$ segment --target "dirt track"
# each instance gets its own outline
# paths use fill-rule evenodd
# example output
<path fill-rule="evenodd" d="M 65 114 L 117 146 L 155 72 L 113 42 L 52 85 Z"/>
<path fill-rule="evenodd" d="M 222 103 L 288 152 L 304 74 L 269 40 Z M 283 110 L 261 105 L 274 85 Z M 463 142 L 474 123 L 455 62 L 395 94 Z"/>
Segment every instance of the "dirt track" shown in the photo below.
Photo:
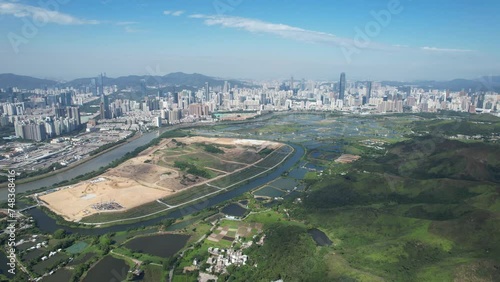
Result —
<path fill-rule="evenodd" d="M 192 143 L 209 143 L 230 146 L 230 148 L 223 147 L 224 153 L 215 157 L 229 163 L 233 160 L 245 160 L 245 164 L 251 164 L 259 159 L 258 151 L 267 148 L 278 148 L 282 144 L 266 141 L 223 138 L 189 137 L 191 138 L 176 138 L 177 142 L 185 143 L 185 148 L 180 148 L 170 139 L 166 139 L 159 144 L 140 153 L 138 157 L 129 160 L 115 168 L 109 170 L 97 178 L 64 188 L 58 191 L 39 197 L 49 208 L 69 221 L 78 221 L 87 216 L 100 212 L 95 206 L 112 202 L 122 207 L 119 211 L 124 211 L 174 194 L 178 191 L 189 188 L 207 180 L 200 177 L 194 177 L 174 167 L 159 162 L 164 154 L 181 152 L 177 156 L 182 156 L 183 150 L 191 150 L 190 154 L 195 154 L 199 148 L 193 149 Z M 202 157 L 206 152 L 197 154 Z M 103 181 L 94 181 L 100 177 Z M 194 180 L 186 182 L 186 178 Z"/>

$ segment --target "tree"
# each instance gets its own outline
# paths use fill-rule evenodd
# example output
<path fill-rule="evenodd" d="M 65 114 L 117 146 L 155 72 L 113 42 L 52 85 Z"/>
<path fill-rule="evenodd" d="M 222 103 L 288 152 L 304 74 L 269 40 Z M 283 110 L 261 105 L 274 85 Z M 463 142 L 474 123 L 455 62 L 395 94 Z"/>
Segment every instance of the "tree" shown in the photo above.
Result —
<path fill-rule="evenodd" d="M 99 238 L 99 245 L 102 246 L 107 246 L 111 245 L 111 241 L 112 242 L 110 237 L 108 236 L 110 235 L 104 235 Z"/>
<path fill-rule="evenodd" d="M 65 237 L 66 233 L 64 229 L 59 229 L 54 232 L 53 237 L 56 239 L 63 239 Z"/>

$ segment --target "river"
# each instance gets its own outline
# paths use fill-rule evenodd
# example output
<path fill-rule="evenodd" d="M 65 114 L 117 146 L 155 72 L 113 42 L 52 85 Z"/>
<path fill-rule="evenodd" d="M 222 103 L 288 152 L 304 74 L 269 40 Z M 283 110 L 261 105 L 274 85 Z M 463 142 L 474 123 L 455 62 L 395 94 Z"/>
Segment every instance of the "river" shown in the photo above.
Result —
<path fill-rule="evenodd" d="M 20 184 L 16 185 L 16 193 L 24 193 L 45 187 L 49 187 L 65 180 L 70 180 L 80 175 L 95 171 L 101 167 L 109 165 L 110 163 L 123 157 L 126 153 L 134 151 L 138 147 L 143 146 L 167 131 L 172 131 L 178 129 L 194 127 L 200 127 L 215 124 L 213 123 L 197 123 L 193 124 L 183 124 L 166 127 L 144 134 L 138 138 L 112 149 L 107 152 L 100 155 L 61 173 L 54 174 L 48 177 L 27 183 Z M 265 120 L 270 118 L 274 115 L 265 115 L 250 121 L 229 122 L 217 123 L 220 124 L 241 124 Z M 6 202 L 9 193 L 7 187 L 3 188 L 0 188 L 0 202 Z"/>
<path fill-rule="evenodd" d="M 146 133 L 134 140 L 113 149 L 66 171 L 38 180 L 32 182 L 16 185 L 16 191 L 19 193 L 23 193 L 42 188 L 43 187 L 48 187 L 65 180 L 70 180 L 78 176 L 98 169 L 109 164 L 113 161 L 119 159 L 129 152 L 131 152 L 138 147 L 146 144 L 155 138 L 159 136 L 158 130 L 154 132 Z M 0 189 L 0 201 L 5 201 L 8 193 L 7 189 Z"/>

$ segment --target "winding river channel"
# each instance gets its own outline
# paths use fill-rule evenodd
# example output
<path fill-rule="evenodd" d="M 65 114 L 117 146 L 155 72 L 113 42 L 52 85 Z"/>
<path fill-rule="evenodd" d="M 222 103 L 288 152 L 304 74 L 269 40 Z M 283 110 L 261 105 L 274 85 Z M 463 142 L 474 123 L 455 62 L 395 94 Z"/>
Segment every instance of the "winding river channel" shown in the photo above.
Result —
<path fill-rule="evenodd" d="M 231 199 L 260 186 L 278 177 L 284 172 L 288 170 L 298 162 L 304 154 L 304 149 L 300 146 L 294 144 L 290 144 L 294 149 L 293 154 L 278 167 L 270 173 L 253 179 L 248 183 L 232 190 L 217 195 L 200 202 L 184 206 L 171 212 L 166 215 L 133 223 L 117 225 L 108 227 L 80 228 L 58 224 L 55 220 L 44 213 L 41 209 L 37 208 L 27 211 L 36 221 L 38 226 L 42 231 L 51 233 L 58 229 L 65 229 L 67 232 L 85 234 L 104 234 L 112 232 L 116 232 L 139 227 L 153 225 L 167 218 L 172 218 L 176 219 L 218 204 Z M 158 131 L 147 133 L 132 141 L 111 150 L 74 167 L 62 173 L 52 175 L 48 177 L 33 182 L 16 185 L 16 189 L 18 193 L 24 193 L 44 187 L 48 187 L 65 180 L 70 180 L 78 176 L 95 170 L 123 157 L 126 153 L 131 152 L 140 146 L 147 144 L 155 138 L 159 137 L 163 132 L 176 129 L 193 126 L 194 125 L 164 128 Z M 0 189 L 0 201 L 4 201 L 7 197 L 7 189 Z"/>
<path fill-rule="evenodd" d="M 110 163 L 123 157 L 126 153 L 134 151 L 138 147 L 145 145 L 165 132 L 180 129 L 194 127 L 202 127 L 208 125 L 213 125 L 213 123 L 209 123 L 199 124 L 184 124 L 171 126 L 162 128 L 153 132 L 145 133 L 138 138 L 110 150 L 102 154 L 61 173 L 54 174 L 48 177 L 31 182 L 16 185 L 16 193 L 24 193 L 45 187 L 49 187 L 65 180 L 70 180 L 80 175 L 95 171 L 101 167 L 109 165 Z M 6 202 L 8 195 L 8 189 L 4 188 L 0 188 L 0 202 Z M 254 122 L 269 119 L 273 115 L 266 115 L 251 121 Z M 247 122 L 238 122 L 242 124 Z"/>
<path fill-rule="evenodd" d="M 23 193 L 42 188 L 43 187 L 49 187 L 57 183 L 59 183 L 65 180 L 70 180 L 78 176 L 98 169 L 109 164 L 115 160 L 119 159 L 129 152 L 131 152 L 138 147 L 146 144 L 155 138 L 159 136 L 159 131 L 147 133 L 132 141 L 115 148 L 85 162 L 80 164 L 69 170 L 35 181 L 16 185 L 16 191 L 19 193 Z M 0 189 L 0 201 L 6 201 L 8 192 L 7 189 Z"/>
<path fill-rule="evenodd" d="M 87 235 L 98 235 L 126 230 L 130 228 L 134 228 L 153 225 L 158 223 L 166 218 L 171 218 L 176 219 L 193 213 L 218 204 L 231 199 L 258 187 L 279 177 L 283 172 L 287 171 L 299 162 L 305 151 L 301 146 L 293 144 L 288 144 L 295 149 L 293 154 L 278 167 L 269 174 L 254 178 L 248 183 L 232 190 L 222 193 L 197 203 L 187 205 L 173 211 L 166 215 L 133 223 L 100 228 L 99 227 L 89 228 L 82 228 L 70 227 L 58 224 L 55 220 L 44 213 L 41 209 L 37 208 L 27 211 L 36 221 L 38 226 L 42 231 L 51 233 L 58 229 L 63 229 L 71 233 L 77 233 Z"/>

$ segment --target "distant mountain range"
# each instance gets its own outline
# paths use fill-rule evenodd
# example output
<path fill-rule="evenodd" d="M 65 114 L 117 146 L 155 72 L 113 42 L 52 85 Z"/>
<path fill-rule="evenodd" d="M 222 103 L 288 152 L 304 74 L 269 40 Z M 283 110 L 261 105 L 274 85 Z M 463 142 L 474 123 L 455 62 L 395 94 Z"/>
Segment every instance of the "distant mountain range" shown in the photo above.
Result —
<path fill-rule="evenodd" d="M 246 86 L 251 86 L 246 83 L 238 80 L 227 80 L 215 78 L 196 73 L 192 74 L 188 74 L 180 72 L 175 72 L 163 76 L 137 75 L 123 76 L 115 78 L 105 77 L 104 82 L 105 86 L 116 85 L 120 88 L 131 87 L 139 87 L 141 84 L 141 80 L 145 80 L 147 85 L 152 86 L 168 84 L 170 86 L 175 86 L 179 88 L 185 87 L 198 88 L 203 87 L 207 81 L 211 87 L 216 86 L 222 86 L 225 80 L 232 84 L 230 85 L 239 87 Z M 10 74 L 0 74 L 0 88 L 17 87 L 21 89 L 30 89 L 56 86 L 65 87 L 73 87 L 88 86 L 92 78 L 79 78 L 71 81 L 63 82 L 52 80 L 36 78 L 22 75 Z"/>
<path fill-rule="evenodd" d="M 51 80 L 35 78 L 34 77 L 18 75 L 9 73 L 5 74 L 0 74 L 0 88 L 16 87 L 26 89 L 30 89 L 46 87 L 54 86 L 58 84 L 58 82 Z"/>
<path fill-rule="evenodd" d="M 139 87 L 143 78 L 148 86 L 164 85 L 166 84 L 177 89 L 189 88 L 188 89 L 203 87 L 207 81 L 211 87 L 216 86 L 222 86 L 226 80 L 195 73 L 193 74 L 188 74 L 180 72 L 175 72 L 163 76 L 137 75 L 122 76 L 115 78 L 105 78 L 105 85 L 116 85 L 120 88 L 129 87 Z M 426 89 L 448 89 L 452 91 L 470 90 L 475 91 L 495 91 L 500 92 L 500 76 L 487 76 L 477 79 L 456 79 L 448 81 L 419 81 L 411 82 L 389 81 L 381 81 L 382 85 L 387 86 L 405 87 L 408 86 L 418 87 Z M 19 75 L 10 74 L 0 74 L 0 88 L 17 87 L 23 89 L 30 89 L 56 86 L 65 87 L 71 86 L 76 87 L 85 86 L 89 85 L 92 78 L 79 78 L 71 81 L 65 82 Z M 233 86 L 252 86 L 245 82 L 237 80 L 227 80 Z"/>
<path fill-rule="evenodd" d="M 426 89 L 448 89 L 452 91 L 470 90 L 475 91 L 500 91 L 500 76 L 486 76 L 478 79 L 471 80 L 467 79 L 456 79 L 448 81 L 421 81 L 409 82 L 387 81 L 381 81 L 382 85 L 386 85 L 399 87 L 410 86 L 418 87 Z"/>

